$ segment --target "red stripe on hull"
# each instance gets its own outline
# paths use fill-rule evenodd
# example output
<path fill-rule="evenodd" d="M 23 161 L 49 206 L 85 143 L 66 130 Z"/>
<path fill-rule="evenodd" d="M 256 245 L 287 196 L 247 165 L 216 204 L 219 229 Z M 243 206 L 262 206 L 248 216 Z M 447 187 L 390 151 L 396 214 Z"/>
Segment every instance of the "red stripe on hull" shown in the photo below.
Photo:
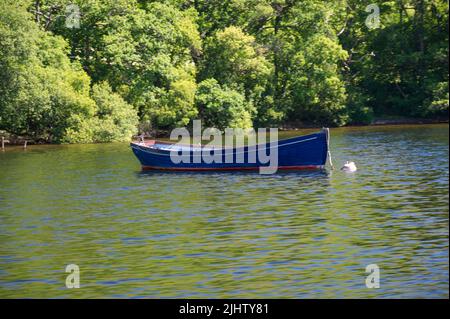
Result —
<path fill-rule="evenodd" d="M 149 166 L 142 166 L 142 170 L 153 170 L 176 171 L 224 171 L 255 170 L 259 170 L 259 167 L 235 167 L 237 168 L 232 167 L 216 168 L 179 168 L 173 167 L 175 168 L 169 168 Z M 300 166 L 282 166 L 278 167 L 278 170 L 312 170 L 323 169 L 325 166 L 317 165 L 304 165 Z"/>

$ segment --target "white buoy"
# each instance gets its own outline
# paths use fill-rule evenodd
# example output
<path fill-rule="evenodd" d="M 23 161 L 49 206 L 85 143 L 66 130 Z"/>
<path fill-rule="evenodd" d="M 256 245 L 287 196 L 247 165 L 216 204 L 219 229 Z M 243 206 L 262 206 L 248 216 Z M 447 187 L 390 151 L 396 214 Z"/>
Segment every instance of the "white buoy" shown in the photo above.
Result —
<path fill-rule="evenodd" d="M 352 162 L 346 161 L 346 162 L 342 168 L 340 169 L 347 172 L 353 172 L 357 171 L 357 168 L 354 162 Z"/>

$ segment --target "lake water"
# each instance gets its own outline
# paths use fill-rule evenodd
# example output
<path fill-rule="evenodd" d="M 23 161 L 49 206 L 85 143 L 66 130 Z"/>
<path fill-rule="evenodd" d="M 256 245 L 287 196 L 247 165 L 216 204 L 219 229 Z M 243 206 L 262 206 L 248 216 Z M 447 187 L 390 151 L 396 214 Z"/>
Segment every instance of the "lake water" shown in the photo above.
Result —
<path fill-rule="evenodd" d="M 83 297 L 156 298 L 406 298 L 448 298 L 449 260 L 448 252 L 449 234 L 449 126 L 445 125 L 394 126 L 331 129 L 331 149 L 335 165 L 340 167 L 345 160 L 354 160 L 360 170 L 352 174 L 339 171 L 293 172 L 264 175 L 256 173 L 179 173 L 141 172 L 139 164 L 127 144 L 78 145 L 11 147 L 0 153 L 0 298 L 79 298 Z M 80 267 L 80 289 L 67 289 L 65 268 L 70 263 Z M 380 289 L 368 289 L 365 283 L 368 264 L 377 264 L 380 270 Z M 280 134 L 284 136 L 309 133 L 305 130 Z"/>

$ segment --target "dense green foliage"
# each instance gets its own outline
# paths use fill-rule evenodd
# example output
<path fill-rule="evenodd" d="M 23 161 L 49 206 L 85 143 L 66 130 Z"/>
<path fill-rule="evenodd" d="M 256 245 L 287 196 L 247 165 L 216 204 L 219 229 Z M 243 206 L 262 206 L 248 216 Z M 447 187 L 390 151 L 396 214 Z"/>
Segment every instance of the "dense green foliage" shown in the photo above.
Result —
<path fill-rule="evenodd" d="M 95 102 L 96 107 L 94 116 L 89 118 L 75 117 L 76 125 L 74 125 L 66 131 L 65 142 L 75 143 L 86 142 L 107 142 L 120 141 L 128 139 L 135 133 L 138 121 L 138 117 L 135 110 L 131 105 L 124 101 L 120 95 L 112 91 L 107 82 L 102 82 L 92 87 L 91 96 Z"/>
<path fill-rule="evenodd" d="M 206 124 L 220 128 L 262 126 L 290 124 L 335 126 L 370 123 L 374 116 L 439 117 L 448 116 L 449 101 L 448 78 L 448 0 L 398 0 L 377 2 L 380 10 L 379 26 L 370 1 L 356 0 L 159 0 L 1 0 L 0 8 L 0 130 L 53 142 L 95 142 L 127 140 L 140 129 L 168 129 L 189 124 L 193 119 L 202 118 Z M 73 18 L 79 8 L 79 25 L 73 25 Z"/>
<path fill-rule="evenodd" d="M 79 61 L 69 59 L 68 43 L 61 37 L 42 30 L 31 18 L 25 7 L 7 1 L 0 3 L 0 70 L 2 77 L 0 84 L 0 128 L 17 135 L 26 135 L 36 139 L 57 142 L 79 142 L 112 141 L 130 139 L 138 122 L 137 112 L 118 95 L 112 92 L 107 83 L 95 84 L 91 90 L 89 76 L 82 68 Z"/>
<path fill-rule="evenodd" d="M 5 8 L 4 2 L 0 6 L 0 71 L 2 78 L 0 85 L 0 112 L 1 128 L 17 134 L 22 133 L 41 138 L 58 141 L 62 139 L 67 128 L 71 127 L 75 117 L 82 118 L 92 116 L 96 105 L 89 97 L 89 78 L 77 62 L 72 63 L 67 55 L 67 44 L 61 37 L 53 36 L 41 30 L 35 23 L 30 20 L 28 15 L 22 7 L 9 6 Z"/>
<path fill-rule="evenodd" d="M 254 108 L 252 104 L 246 100 L 245 96 L 237 91 L 229 88 L 225 86 L 221 87 L 219 83 L 214 79 L 212 78 L 202 81 L 199 85 L 196 96 L 196 103 L 200 111 L 201 118 L 203 118 L 206 126 L 220 129 L 224 129 L 228 127 L 247 128 L 252 128 L 252 123 L 251 119 L 254 112 Z"/>

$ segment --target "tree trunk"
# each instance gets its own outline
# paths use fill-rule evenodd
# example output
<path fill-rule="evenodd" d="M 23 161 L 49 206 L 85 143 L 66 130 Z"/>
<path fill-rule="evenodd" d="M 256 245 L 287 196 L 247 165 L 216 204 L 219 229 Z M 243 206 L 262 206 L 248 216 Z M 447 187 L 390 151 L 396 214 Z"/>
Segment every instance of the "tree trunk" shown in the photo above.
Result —
<path fill-rule="evenodd" d="M 281 21 L 281 17 L 277 12 L 277 16 L 274 20 L 274 49 L 273 47 L 274 53 L 274 77 L 273 81 L 274 91 L 274 98 L 277 103 L 278 100 L 280 95 L 279 92 L 279 72 L 280 68 L 279 63 L 280 65 L 279 56 L 279 52 L 281 49 L 281 47 L 279 47 L 280 42 L 278 40 L 278 33 Z"/>
<path fill-rule="evenodd" d="M 40 0 L 35 0 L 35 20 L 39 25 L 40 21 Z"/>

